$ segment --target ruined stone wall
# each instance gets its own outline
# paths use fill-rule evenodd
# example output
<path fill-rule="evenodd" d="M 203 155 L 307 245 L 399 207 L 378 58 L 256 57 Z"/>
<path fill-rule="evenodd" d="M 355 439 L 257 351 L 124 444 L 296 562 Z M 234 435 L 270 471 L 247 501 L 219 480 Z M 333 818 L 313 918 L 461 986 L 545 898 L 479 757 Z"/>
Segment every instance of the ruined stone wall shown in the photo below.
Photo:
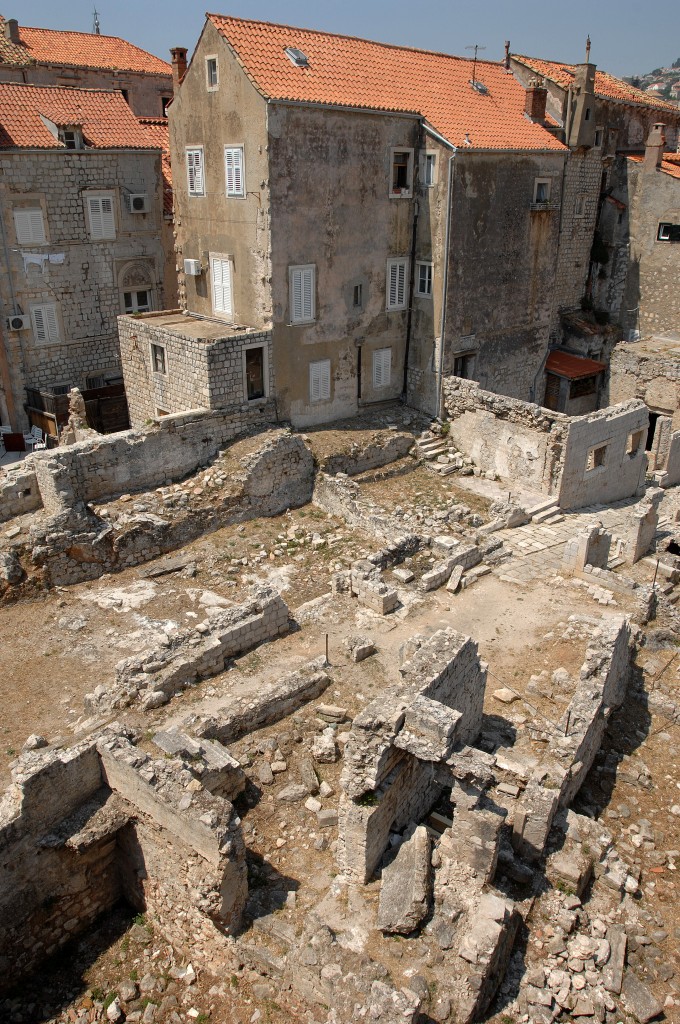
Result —
<path fill-rule="evenodd" d="M 266 396 L 274 395 L 273 364 L 270 332 L 258 332 L 245 329 L 233 332 L 225 324 L 225 337 L 214 340 L 197 337 L 190 332 L 197 320 L 177 324 L 170 314 L 164 313 L 138 317 L 122 316 L 118 321 L 122 360 L 131 426 L 139 428 L 162 413 L 175 413 L 198 409 L 238 409 L 245 417 L 264 412 L 272 419 L 276 418 L 274 406 L 265 399 L 248 402 L 245 383 L 245 350 L 250 347 L 265 347 L 266 384 Z M 165 373 L 154 371 L 151 350 L 152 345 L 163 347 L 165 361 Z"/>
<path fill-rule="evenodd" d="M 388 515 L 376 504 L 362 496 L 358 485 L 342 474 L 333 476 L 322 472 L 316 474 L 312 501 L 330 514 L 342 519 L 349 524 L 368 531 L 389 542 L 404 534 L 404 526 L 397 519 Z"/>
<path fill-rule="evenodd" d="M 449 377 L 444 379 L 443 388 L 446 412 L 450 420 L 450 435 L 458 449 L 471 456 L 482 472 L 493 471 L 504 479 L 522 481 L 524 485 L 548 493 L 553 493 L 558 485 L 562 467 L 564 442 L 566 437 L 569 419 L 562 414 L 549 411 L 538 406 L 484 391 L 474 382 Z"/>
<path fill-rule="evenodd" d="M 661 340 L 651 342 L 621 343 L 614 348 L 611 357 L 609 375 L 609 403 L 614 404 L 636 399 L 642 400 L 648 408 L 671 417 L 673 430 L 680 430 L 680 361 L 677 357 L 673 342 L 665 343 Z"/>
<path fill-rule="evenodd" d="M 29 317 L 34 304 L 56 303 L 59 340 L 48 342 L 37 340 L 32 324 L 26 331 L 4 332 L 8 359 L 9 384 L 15 411 L 11 426 L 22 429 L 29 425 L 23 410 L 26 387 L 47 388 L 57 385 L 87 387 L 87 379 L 105 370 L 121 373 L 116 318 L 123 309 L 123 279 L 130 268 L 152 295 L 155 306 L 164 305 L 163 278 L 165 257 L 160 238 L 163 206 L 160 151 L 53 150 L 15 153 L 4 152 L 0 158 L 0 202 L 10 254 L 9 266 L 0 271 L 0 290 L 7 313 L 12 311 L 13 302 Z M 109 240 L 90 239 L 86 200 L 89 192 L 113 195 L 116 237 Z M 45 245 L 18 245 L 13 210 L 27 207 L 42 209 L 46 240 Z M 130 213 L 125 197 L 131 193 L 147 193 L 151 212 L 142 215 Z"/>
<path fill-rule="evenodd" d="M 16 466 L 0 471 L 0 523 L 17 516 L 38 510 L 42 504 L 36 476 L 30 461 L 26 461 Z"/>
<path fill-rule="evenodd" d="M 560 507 L 564 509 L 577 508 L 596 503 L 608 503 L 634 495 L 644 488 L 647 459 L 644 446 L 648 425 L 648 411 L 641 401 L 631 401 L 584 416 L 571 419 L 564 450 L 563 469 L 558 493 Z M 635 436 L 637 447 L 633 451 L 630 447 Z"/>

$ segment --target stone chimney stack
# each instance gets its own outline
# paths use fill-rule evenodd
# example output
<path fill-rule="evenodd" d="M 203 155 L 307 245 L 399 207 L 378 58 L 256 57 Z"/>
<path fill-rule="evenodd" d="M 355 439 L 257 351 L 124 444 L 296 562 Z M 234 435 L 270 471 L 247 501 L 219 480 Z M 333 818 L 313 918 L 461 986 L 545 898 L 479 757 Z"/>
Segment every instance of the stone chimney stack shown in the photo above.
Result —
<path fill-rule="evenodd" d="M 6 40 L 12 43 L 16 44 L 20 43 L 18 19 L 9 19 L 5 21 L 4 32 Z"/>
<path fill-rule="evenodd" d="M 176 47 L 171 49 L 172 65 L 173 91 L 177 92 L 179 86 L 186 72 L 187 66 L 187 48 L 181 47 Z"/>
<path fill-rule="evenodd" d="M 665 124 L 661 123 L 655 123 L 651 130 L 645 146 L 644 168 L 645 172 L 657 170 L 661 165 L 666 144 L 665 129 Z"/>
<path fill-rule="evenodd" d="M 504 66 L 506 71 L 510 71 L 510 41 L 506 39 L 505 44 L 505 49 Z"/>
<path fill-rule="evenodd" d="M 547 90 L 539 79 L 531 79 L 526 89 L 525 102 L 525 114 L 533 121 L 544 122 L 546 114 Z"/>

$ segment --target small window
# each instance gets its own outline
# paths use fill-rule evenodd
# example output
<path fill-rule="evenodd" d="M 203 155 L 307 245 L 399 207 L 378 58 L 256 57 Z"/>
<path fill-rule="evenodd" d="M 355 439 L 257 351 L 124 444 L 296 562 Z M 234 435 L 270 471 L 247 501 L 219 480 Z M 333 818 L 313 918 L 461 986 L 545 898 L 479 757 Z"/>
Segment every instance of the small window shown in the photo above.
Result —
<path fill-rule="evenodd" d="M 644 447 L 645 431 L 638 431 L 629 434 L 627 444 L 626 453 L 630 458 L 634 458 L 637 454 Z"/>
<path fill-rule="evenodd" d="M 330 400 L 330 360 L 326 359 L 309 363 L 310 383 L 310 403 L 318 402 Z"/>
<path fill-rule="evenodd" d="M 229 197 L 245 197 L 244 180 L 244 153 L 243 146 L 225 147 L 225 167 L 226 195 Z"/>
<path fill-rule="evenodd" d="M 475 359 L 475 353 L 463 353 L 454 357 L 454 366 L 453 370 L 454 376 L 466 379 L 472 379 L 474 371 Z"/>
<path fill-rule="evenodd" d="M 534 185 L 534 193 L 533 202 L 537 204 L 546 204 L 550 201 L 551 187 L 551 179 L 540 178 L 535 180 Z"/>
<path fill-rule="evenodd" d="M 17 241 L 18 245 L 36 244 L 40 245 L 46 243 L 45 231 L 42 208 L 15 208 L 13 212 Z"/>
<path fill-rule="evenodd" d="M 210 56 L 206 58 L 206 79 L 207 89 L 210 91 L 214 91 L 218 89 L 219 82 L 218 71 L 218 61 L 217 56 Z"/>
<path fill-rule="evenodd" d="M 417 265 L 417 295 L 423 297 L 430 297 L 432 294 L 432 283 L 433 265 L 429 262 L 419 262 Z"/>
<path fill-rule="evenodd" d="M 407 302 L 407 284 L 408 258 L 397 258 L 388 260 L 387 265 L 386 296 L 386 310 L 391 311 L 402 310 L 406 308 Z"/>
<path fill-rule="evenodd" d="M 83 149 L 83 139 L 81 127 L 66 127 L 59 128 L 58 133 L 59 140 L 66 149 L 75 150 Z"/>
<path fill-rule="evenodd" d="M 229 258 L 214 256 L 210 256 L 210 262 L 213 311 L 230 318 L 233 316 L 232 266 Z"/>
<path fill-rule="evenodd" d="M 575 399 L 593 395 L 597 393 L 597 385 L 598 375 L 586 377 L 571 381 L 569 388 L 569 399 Z"/>
<path fill-rule="evenodd" d="M 170 96 L 161 96 L 161 103 L 162 117 L 167 117 L 167 108 L 171 101 L 172 97 Z"/>
<path fill-rule="evenodd" d="M 152 304 L 151 291 L 147 289 L 124 291 L 123 295 L 124 303 L 124 309 L 126 314 L 141 312 L 147 312 L 152 310 Z"/>
<path fill-rule="evenodd" d="M 591 108 L 587 107 L 585 111 L 585 121 L 589 121 L 590 120 L 591 112 Z"/>
<path fill-rule="evenodd" d="M 391 181 L 390 186 L 390 197 L 396 197 L 409 198 L 412 193 L 413 167 L 413 149 L 392 149 Z"/>
<path fill-rule="evenodd" d="M 363 287 L 361 283 L 354 285 L 353 292 L 353 306 L 356 310 L 362 308 L 363 304 Z"/>
<path fill-rule="evenodd" d="M 164 346 L 152 343 L 150 347 L 151 353 L 151 358 L 152 372 L 160 374 L 167 375 L 166 351 Z"/>
<path fill-rule="evenodd" d="M 51 343 L 60 341 L 59 325 L 57 315 L 56 303 L 46 303 L 31 307 L 31 314 L 35 339 L 39 343 Z"/>
<path fill-rule="evenodd" d="M 589 451 L 587 459 L 586 470 L 589 471 L 605 466 L 606 462 L 606 456 L 608 445 L 593 446 Z"/>
<path fill-rule="evenodd" d="M 86 196 L 86 202 L 89 225 L 90 238 L 94 240 L 105 239 L 112 239 L 116 237 L 114 213 L 114 203 L 113 194 L 108 195 Z"/>
<path fill-rule="evenodd" d="M 266 384 L 265 380 L 266 366 L 265 350 L 263 346 L 245 348 L 244 355 L 245 368 L 246 396 L 248 401 L 253 401 L 264 398 L 266 394 Z"/>
<path fill-rule="evenodd" d="M 658 225 L 657 239 L 661 241 L 680 241 L 680 225 L 676 225 L 664 222 Z"/>
<path fill-rule="evenodd" d="M 304 265 L 302 266 L 293 266 L 289 268 L 289 295 L 290 321 L 293 325 L 313 322 L 315 318 L 315 265 Z"/>
<path fill-rule="evenodd" d="M 597 128 L 595 132 L 595 137 L 594 146 L 599 149 L 603 143 L 604 132 L 603 128 Z"/>
<path fill-rule="evenodd" d="M 436 153 L 426 153 L 424 163 L 423 183 L 425 187 L 433 187 L 436 183 Z"/>
<path fill-rule="evenodd" d="M 309 63 L 307 55 L 301 50 L 295 47 L 286 47 L 284 51 L 286 55 L 293 64 L 298 67 L 308 67 Z"/>
<path fill-rule="evenodd" d="M 392 350 L 389 346 L 388 348 L 378 349 L 373 352 L 373 384 L 374 388 L 378 389 L 386 387 L 390 384 L 391 378 L 391 362 Z"/>
<path fill-rule="evenodd" d="M 170 414 L 169 410 L 164 409 L 160 407 L 156 407 L 155 412 L 155 417 L 158 419 L 171 415 Z"/>
<path fill-rule="evenodd" d="M 128 105 L 129 105 L 129 92 L 128 90 L 124 88 L 120 90 L 123 98 Z"/>
<path fill-rule="evenodd" d="M 203 150 L 202 147 L 186 148 L 188 190 L 189 196 L 204 196 Z"/>

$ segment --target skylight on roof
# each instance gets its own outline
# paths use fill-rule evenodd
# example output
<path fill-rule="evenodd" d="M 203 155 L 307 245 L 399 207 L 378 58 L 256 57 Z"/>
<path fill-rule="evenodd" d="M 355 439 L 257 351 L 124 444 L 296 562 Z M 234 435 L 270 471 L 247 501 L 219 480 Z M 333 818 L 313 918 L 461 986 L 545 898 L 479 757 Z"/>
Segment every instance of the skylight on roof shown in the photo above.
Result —
<path fill-rule="evenodd" d="M 477 79 L 474 79 L 469 82 L 475 90 L 482 95 L 489 95 L 489 89 L 482 82 Z"/>
<path fill-rule="evenodd" d="M 293 64 L 298 67 L 308 67 L 309 63 L 308 58 L 304 52 L 297 48 L 293 47 L 286 47 L 284 51 Z"/>

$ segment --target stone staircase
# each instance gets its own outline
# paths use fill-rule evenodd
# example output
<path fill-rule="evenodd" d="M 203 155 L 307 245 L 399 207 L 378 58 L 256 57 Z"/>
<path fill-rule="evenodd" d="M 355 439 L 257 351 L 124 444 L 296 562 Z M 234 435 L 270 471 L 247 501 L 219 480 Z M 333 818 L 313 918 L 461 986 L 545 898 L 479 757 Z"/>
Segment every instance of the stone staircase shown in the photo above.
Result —
<path fill-rule="evenodd" d="M 539 524 L 552 525 L 563 521 L 564 517 L 559 510 L 558 498 L 549 498 L 526 511 L 533 523 Z"/>
<path fill-rule="evenodd" d="M 442 476 L 447 476 L 454 473 L 460 473 L 468 476 L 472 471 L 472 467 L 467 464 L 463 456 L 455 447 L 448 437 L 435 435 L 426 430 L 415 442 L 415 453 L 417 458 L 426 464 L 428 468 Z"/>

